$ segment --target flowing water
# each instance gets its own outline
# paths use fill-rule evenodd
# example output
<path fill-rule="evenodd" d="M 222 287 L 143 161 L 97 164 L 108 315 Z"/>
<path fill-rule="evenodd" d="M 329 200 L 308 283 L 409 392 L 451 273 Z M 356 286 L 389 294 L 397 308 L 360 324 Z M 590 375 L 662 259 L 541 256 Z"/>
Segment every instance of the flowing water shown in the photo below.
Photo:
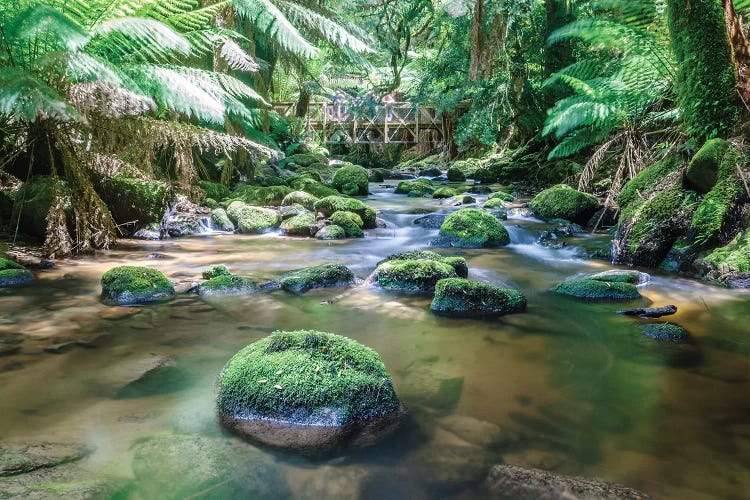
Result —
<path fill-rule="evenodd" d="M 85 443 L 95 450 L 79 464 L 90 478 L 114 478 L 123 485 L 119 498 L 146 498 L 137 490 L 161 469 L 133 471 L 134 444 L 147 437 L 181 432 L 234 442 L 275 472 L 267 477 L 279 497 L 338 498 L 409 498 L 482 496 L 482 482 L 493 463 L 510 463 L 623 483 L 661 498 L 747 498 L 750 485 L 750 296 L 746 291 L 726 290 L 688 279 L 657 274 L 640 291 L 645 298 L 627 305 L 677 305 L 678 313 L 669 320 L 688 328 L 693 341 L 686 346 L 648 340 L 639 333 L 638 320 L 613 314 L 622 304 L 581 302 L 550 293 L 550 286 L 573 275 L 611 268 L 607 263 L 579 258 L 575 249 L 552 250 L 533 243 L 543 225 L 531 218 L 512 217 L 506 222 L 514 243 L 503 249 L 441 252 L 466 256 L 471 278 L 517 288 L 528 297 L 529 311 L 490 321 L 443 318 L 429 313 L 429 297 L 388 293 L 369 287 L 319 290 L 295 297 L 283 291 L 205 301 L 194 295 L 182 295 L 169 303 L 130 308 L 109 308 L 98 301 L 100 274 L 118 264 L 156 267 L 182 286 L 199 280 L 202 269 L 223 262 L 235 273 L 263 281 L 291 269 L 333 261 L 349 266 L 364 279 L 380 259 L 394 252 L 426 247 L 437 233 L 412 224 L 419 214 L 447 209 L 434 200 L 405 198 L 373 184 L 369 203 L 381 210 L 389 228 L 373 231 L 364 239 L 335 242 L 268 236 L 216 235 L 152 242 L 130 241 L 93 257 L 59 262 L 55 268 L 40 272 L 32 286 L 0 290 L 0 339 L 22 349 L 0 357 L 0 441 L 13 442 L 43 441 Z M 314 329 L 347 335 L 379 352 L 410 415 L 398 435 L 372 448 L 327 459 L 310 459 L 253 447 L 221 432 L 214 414 L 214 383 L 219 370 L 237 350 L 275 330 Z M 126 385 L 164 356 L 172 359 L 173 367 L 152 383 Z M 212 496 L 217 490 L 195 491 L 196 497 Z M 578 240 L 581 245 L 591 244 L 591 237 Z"/>

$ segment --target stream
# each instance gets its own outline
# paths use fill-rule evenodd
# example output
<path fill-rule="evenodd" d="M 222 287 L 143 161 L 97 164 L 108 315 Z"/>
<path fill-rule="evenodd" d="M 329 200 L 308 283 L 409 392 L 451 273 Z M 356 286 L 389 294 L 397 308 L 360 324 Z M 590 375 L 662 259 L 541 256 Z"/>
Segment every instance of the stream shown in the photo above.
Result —
<path fill-rule="evenodd" d="M 225 439 L 245 447 L 276 472 L 266 478 L 279 498 L 468 498 L 480 496 L 490 466 L 501 462 L 618 482 L 664 499 L 741 499 L 750 489 L 750 294 L 651 270 L 652 281 L 640 289 L 644 298 L 625 305 L 676 305 L 679 313 L 666 319 L 687 328 L 693 339 L 687 347 L 643 338 L 636 319 L 615 314 L 622 303 L 587 303 L 550 293 L 552 285 L 577 274 L 611 269 L 607 262 L 583 259 L 574 247 L 553 250 L 534 243 L 543 223 L 513 214 L 505 222 L 513 242 L 506 248 L 439 252 L 467 257 L 471 278 L 518 289 L 528 298 L 528 311 L 488 321 L 439 317 L 429 311 L 430 297 L 390 293 L 371 287 L 314 290 L 297 297 L 281 290 L 242 297 L 205 299 L 185 294 L 168 303 L 129 308 L 109 308 L 99 302 L 101 274 L 117 265 L 143 265 L 159 269 L 177 283 L 199 282 L 202 269 L 224 263 L 232 272 L 262 282 L 292 269 L 329 262 L 345 264 L 364 280 L 379 260 L 395 252 L 427 247 L 438 232 L 412 223 L 424 213 L 452 211 L 437 200 L 408 198 L 374 183 L 366 203 L 378 209 L 389 227 L 370 231 L 364 239 L 331 242 L 288 237 L 217 234 L 159 241 L 123 240 L 117 248 L 88 257 L 57 261 L 54 268 L 36 272 L 37 280 L 29 286 L 0 290 L 0 341 L 21 348 L 0 354 L 0 440 L 6 442 L 44 441 L 86 444 L 94 451 L 79 464 L 94 478 L 115 478 L 123 484 L 117 498 L 138 498 L 139 485 L 156 481 L 159 469 L 134 471 L 134 444 L 147 437 L 177 433 Z M 214 382 L 223 365 L 236 351 L 276 330 L 316 329 L 348 336 L 378 351 L 409 414 L 398 434 L 373 447 L 328 459 L 312 459 L 252 446 L 221 432 L 214 412 Z M 174 368 L 154 383 L 130 384 L 158 359 L 167 359 Z M 577 238 L 573 245 L 591 245 L 599 236 Z M 195 491 L 195 498 L 211 497 L 211 492 Z"/>

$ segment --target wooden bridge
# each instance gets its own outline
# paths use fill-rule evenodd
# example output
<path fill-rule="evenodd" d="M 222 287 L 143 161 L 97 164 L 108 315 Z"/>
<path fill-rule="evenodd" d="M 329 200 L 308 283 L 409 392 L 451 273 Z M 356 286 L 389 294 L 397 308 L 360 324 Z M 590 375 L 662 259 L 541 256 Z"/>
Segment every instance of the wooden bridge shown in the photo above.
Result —
<path fill-rule="evenodd" d="M 434 147 L 443 143 L 446 136 L 446 127 L 442 118 L 434 107 L 420 106 L 403 102 L 389 104 L 364 103 L 360 104 L 340 103 L 310 103 L 303 119 L 305 132 L 316 135 L 324 144 L 427 144 Z M 273 104 L 274 111 L 287 118 L 294 118 L 297 110 L 297 103 L 286 102 Z"/>

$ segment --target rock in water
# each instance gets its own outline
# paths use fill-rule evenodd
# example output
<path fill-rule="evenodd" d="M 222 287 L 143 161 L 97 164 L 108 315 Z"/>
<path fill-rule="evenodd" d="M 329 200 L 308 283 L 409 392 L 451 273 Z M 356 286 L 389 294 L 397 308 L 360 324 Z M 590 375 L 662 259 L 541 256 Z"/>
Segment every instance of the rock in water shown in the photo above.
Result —
<path fill-rule="evenodd" d="M 0 443 L 0 477 L 27 473 L 38 469 L 51 467 L 79 460 L 92 451 L 84 446 L 73 444 L 65 444 L 42 442 L 36 443 Z"/>
<path fill-rule="evenodd" d="M 631 300 L 641 297 L 641 296 L 636 286 L 629 283 L 615 282 L 609 282 L 590 279 L 574 279 L 557 284 L 552 290 L 557 293 L 583 299 L 596 300 Z"/>
<path fill-rule="evenodd" d="M 360 166 L 349 163 L 344 163 L 334 174 L 331 184 L 334 188 L 347 195 L 358 196 L 356 195 L 364 196 L 368 195 L 369 178 L 367 170 Z"/>
<path fill-rule="evenodd" d="M 624 486 L 605 483 L 583 478 L 557 475 L 541 470 L 523 468 L 511 465 L 495 465 L 491 470 L 486 482 L 492 498 L 508 500 L 646 500 L 651 498 L 646 494 Z"/>
<path fill-rule="evenodd" d="M 468 266 L 465 258 L 456 256 L 444 256 L 432 251 L 425 250 L 421 251 L 410 251 L 393 254 L 378 262 L 378 266 L 388 261 L 411 260 L 427 260 L 440 262 L 452 266 L 459 277 L 464 278 L 468 277 Z"/>
<path fill-rule="evenodd" d="M 432 243 L 436 246 L 449 246 L 463 248 L 489 248 L 502 246 L 510 243 L 510 238 L 508 232 L 500 221 L 492 215 L 479 209 L 466 208 L 457 211 L 447 217 L 441 227 L 439 239 Z"/>
<path fill-rule="evenodd" d="M 327 196 L 317 201 L 314 206 L 315 210 L 328 217 L 339 211 L 346 211 L 356 213 L 361 219 L 363 223 L 363 228 L 368 229 L 376 228 L 376 211 L 371 207 L 356 199 L 342 197 L 340 196 Z"/>
<path fill-rule="evenodd" d="M 322 227 L 315 235 L 315 238 L 319 240 L 337 240 L 346 238 L 346 234 L 344 229 L 339 226 L 332 225 Z"/>
<path fill-rule="evenodd" d="M 125 305 L 158 301 L 172 298 L 175 292 L 172 283 L 164 274 L 157 270 L 145 267 L 129 266 L 118 266 L 104 273 L 101 280 L 102 292 L 101 296 L 104 303 L 114 305 Z"/>
<path fill-rule="evenodd" d="M 242 349 L 225 366 L 219 376 L 217 402 L 222 424 L 229 429 L 252 440 L 275 447 L 298 450 L 314 454 L 327 452 L 348 445 L 367 445 L 398 425 L 402 410 L 389 374 L 376 352 L 346 337 L 314 331 L 275 332 L 275 333 Z"/>
<path fill-rule="evenodd" d="M 431 310 L 437 314 L 460 317 L 496 317 L 511 313 L 524 311 L 526 307 L 526 299 L 519 291 L 499 287 L 484 283 L 474 282 L 464 279 L 445 279 L 438 282 L 435 289 L 435 295 L 431 305 Z"/>
<path fill-rule="evenodd" d="M 441 279 L 458 277 L 454 268 L 449 264 L 433 260 L 411 260 L 392 260 L 381 263 L 374 272 L 372 278 L 383 288 L 387 290 L 400 291 L 430 292 L 434 290 L 436 285 Z"/>
<path fill-rule="evenodd" d="M 562 219 L 580 224 L 586 224 L 599 206 L 599 202 L 594 196 L 580 192 L 564 184 L 559 184 L 541 192 L 532 199 L 529 205 L 536 216 L 544 220 L 557 219 Z"/>
<path fill-rule="evenodd" d="M 667 322 L 663 323 L 648 323 L 639 325 L 644 336 L 657 340 L 662 340 L 681 341 L 686 340 L 689 336 L 688 332 L 683 327 L 670 323 Z"/>
<path fill-rule="evenodd" d="M 292 293 L 301 294 L 311 289 L 318 288 L 345 286 L 351 285 L 355 282 L 355 278 L 352 272 L 344 265 L 330 263 L 321 265 L 304 268 L 288 272 L 283 275 L 278 282 L 272 282 L 264 287 L 269 288 L 282 288 Z"/>
<path fill-rule="evenodd" d="M 22 266 L 11 260 L 3 258 L 0 258 L 0 287 L 6 287 L 15 286 L 27 283 L 35 279 L 32 273 Z"/>
<path fill-rule="evenodd" d="M 227 275 L 225 274 L 216 276 L 201 284 L 198 288 L 198 293 L 203 297 L 208 297 L 249 294 L 257 292 L 259 290 L 256 284 L 250 279 L 235 275 Z"/>
<path fill-rule="evenodd" d="M 643 318 L 658 318 L 663 316 L 672 315 L 677 312 L 677 307 L 673 305 L 666 306 L 655 308 L 639 308 L 627 310 L 622 310 L 616 311 L 617 314 L 629 316 L 637 316 Z"/>

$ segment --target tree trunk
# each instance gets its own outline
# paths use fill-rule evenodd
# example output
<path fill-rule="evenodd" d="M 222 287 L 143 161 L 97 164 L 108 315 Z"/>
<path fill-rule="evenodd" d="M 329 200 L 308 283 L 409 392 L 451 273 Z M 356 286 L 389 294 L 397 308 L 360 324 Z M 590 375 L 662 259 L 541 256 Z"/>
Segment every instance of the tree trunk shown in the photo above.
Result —
<path fill-rule="evenodd" d="M 732 46 L 733 54 L 738 76 L 738 89 L 746 106 L 750 104 L 750 46 L 739 17 L 737 15 L 732 0 L 724 0 L 724 8 L 726 29 Z"/>
<path fill-rule="evenodd" d="M 690 137 L 699 141 L 714 137 L 726 137 L 735 125 L 739 113 L 738 98 L 736 91 L 738 79 L 730 39 L 727 28 L 723 3 L 718 0 L 668 0 L 667 9 L 671 42 L 678 67 L 676 87 L 684 132 Z"/>
<path fill-rule="evenodd" d="M 484 53 L 484 48 L 486 41 L 485 31 L 486 15 L 485 8 L 483 0 L 476 0 L 474 10 L 471 33 L 470 46 L 470 57 L 469 80 L 473 82 L 478 80 L 480 75 L 480 63 Z"/>
<path fill-rule="evenodd" d="M 576 20 L 572 8 L 571 0 L 545 0 L 546 19 L 545 32 L 545 41 L 556 30 L 571 23 Z M 573 44 L 569 41 L 565 41 L 546 46 L 544 62 L 546 75 L 549 76 L 554 73 L 559 71 L 575 62 L 573 54 Z"/>

